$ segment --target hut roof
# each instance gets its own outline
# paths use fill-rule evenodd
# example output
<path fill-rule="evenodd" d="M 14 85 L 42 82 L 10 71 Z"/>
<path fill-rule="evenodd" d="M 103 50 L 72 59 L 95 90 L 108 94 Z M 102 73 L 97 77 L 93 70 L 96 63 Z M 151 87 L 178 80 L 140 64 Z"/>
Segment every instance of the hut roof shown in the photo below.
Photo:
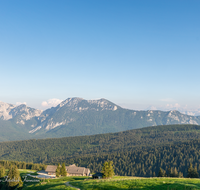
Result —
<path fill-rule="evenodd" d="M 45 171 L 48 172 L 54 172 L 55 174 L 57 167 L 58 166 L 51 165 L 47 165 L 47 167 Z"/>
<path fill-rule="evenodd" d="M 67 173 L 74 174 L 84 174 L 85 172 L 85 168 L 83 167 L 77 167 L 74 163 L 73 165 L 67 166 L 65 167 L 67 172 Z"/>
<path fill-rule="evenodd" d="M 65 166 L 67 173 L 72 174 L 87 174 L 91 171 L 87 168 L 83 167 L 77 167 L 74 163 L 73 165 L 67 166 Z M 57 166 L 52 165 L 48 165 L 45 171 L 48 172 L 50 172 L 55 173 L 57 168 Z"/>

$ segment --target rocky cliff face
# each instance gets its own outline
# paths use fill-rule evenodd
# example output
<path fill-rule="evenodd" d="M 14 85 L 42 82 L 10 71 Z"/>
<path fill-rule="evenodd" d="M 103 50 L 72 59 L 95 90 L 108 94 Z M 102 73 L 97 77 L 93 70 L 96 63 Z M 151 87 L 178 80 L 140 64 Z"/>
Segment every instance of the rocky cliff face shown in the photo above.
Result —
<path fill-rule="evenodd" d="M 23 119 L 24 120 L 29 120 L 33 117 L 40 116 L 43 111 L 41 110 L 39 110 L 28 107 L 24 104 L 19 105 L 17 106 L 12 104 L 8 104 L 3 102 L 0 102 L 0 119 L 7 120 L 13 119 L 18 116 L 19 116 L 19 118 L 18 122 L 20 122 L 24 123 Z"/>
<path fill-rule="evenodd" d="M 56 127 L 66 125 L 72 122 L 76 121 L 76 116 L 70 116 L 76 114 L 77 114 L 77 116 L 81 114 L 84 114 L 84 112 L 98 112 L 106 110 L 109 111 L 116 111 L 118 107 L 112 103 L 105 99 L 95 100 L 85 100 L 81 98 L 69 98 L 59 104 L 58 106 L 48 109 L 41 114 L 40 117 L 41 122 L 40 126 L 36 126 L 36 131 L 44 127 L 46 130 L 50 130 L 56 128 Z M 34 133 L 35 131 L 31 129 L 30 133 Z"/>

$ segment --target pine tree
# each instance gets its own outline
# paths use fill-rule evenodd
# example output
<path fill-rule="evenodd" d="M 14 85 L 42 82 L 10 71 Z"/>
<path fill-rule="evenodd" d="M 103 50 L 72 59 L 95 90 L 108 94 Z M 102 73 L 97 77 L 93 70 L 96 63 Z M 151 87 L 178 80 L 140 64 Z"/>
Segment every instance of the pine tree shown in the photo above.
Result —
<path fill-rule="evenodd" d="M 168 171 L 167 176 L 167 177 L 171 177 L 171 170 L 170 165 L 167 170 Z"/>
<path fill-rule="evenodd" d="M 22 185 L 22 181 L 18 170 L 17 167 L 18 166 L 11 166 L 8 173 L 8 185 L 9 187 L 13 187 L 19 185 L 19 184 Z"/>
<path fill-rule="evenodd" d="M 59 163 L 58 164 L 56 171 L 56 177 L 59 177 L 61 174 L 61 167 Z"/>
<path fill-rule="evenodd" d="M 199 173 L 197 172 L 197 168 L 196 165 L 193 171 L 193 177 L 195 178 L 199 178 Z"/>
<path fill-rule="evenodd" d="M 178 177 L 178 172 L 176 166 L 174 169 L 174 177 Z"/>
<path fill-rule="evenodd" d="M 114 176 L 113 162 L 112 161 L 106 162 L 108 161 L 105 161 L 103 167 L 102 168 L 103 178 L 110 178 Z"/>
<path fill-rule="evenodd" d="M 22 164 L 22 169 L 26 169 L 26 163 L 24 161 Z"/>
<path fill-rule="evenodd" d="M 109 161 L 108 163 L 109 169 L 109 176 L 112 177 L 116 174 L 114 172 L 113 161 Z"/>
<path fill-rule="evenodd" d="M 181 178 L 183 177 L 183 173 L 181 172 L 179 172 L 178 177 Z"/>
<path fill-rule="evenodd" d="M 103 177 L 104 178 L 108 178 L 108 163 L 109 162 L 105 161 L 102 169 Z"/>
<path fill-rule="evenodd" d="M 191 162 L 190 165 L 188 169 L 188 173 L 187 177 L 192 178 L 198 178 L 199 177 L 199 173 L 197 171 L 197 167 L 193 168 Z"/>
<path fill-rule="evenodd" d="M 5 168 L 2 166 L 0 166 L 0 178 L 5 176 Z"/>
<path fill-rule="evenodd" d="M 158 174 L 158 177 L 166 177 L 166 174 L 165 169 L 164 171 L 161 167 Z"/>
<path fill-rule="evenodd" d="M 191 162 L 187 172 L 188 173 L 187 177 L 191 178 L 193 175 L 193 168 Z"/>
<path fill-rule="evenodd" d="M 63 163 L 61 168 L 60 171 L 60 175 L 62 176 L 66 176 L 67 174 L 65 166 L 65 163 Z"/>

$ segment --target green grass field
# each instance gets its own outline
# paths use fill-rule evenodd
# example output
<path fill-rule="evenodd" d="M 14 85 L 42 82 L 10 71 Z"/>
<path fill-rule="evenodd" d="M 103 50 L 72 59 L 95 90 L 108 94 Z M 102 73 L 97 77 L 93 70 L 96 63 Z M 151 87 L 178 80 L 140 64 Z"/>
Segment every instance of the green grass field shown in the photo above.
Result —
<path fill-rule="evenodd" d="M 177 178 L 144 178 L 124 177 L 114 177 L 113 179 L 103 180 L 104 179 L 98 180 L 93 180 L 75 181 L 69 183 L 72 185 L 78 187 L 82 190 L 195 190 L 200 189 L 200 179 Z"/>
<path fill-rule="evenodd" d="M 64 189 L 67 190 L 75 190 L 75 188 L 72 188 L 65 185 L 66 182 L 69 181 L 82 181 L 87 178 L 85 177 L 59 177 L 61 178 L 51 179 L 41 179 L 41 182 L 36 184 L 32 184 L 30 185 L 26 184 L 28 185 L 22 189 L 25 190 L 60 190 L 58 189 L 62 190 Z"/>
<path fill-rule="evenodd" d="M 72 186 L 78 187 L 82 190 L 200 190 L 200 179 L 180 178 L 146 178 L 132 177 L 128 177 L 118 176 L 111 179 L 102 179 L 94 180 L 90 178 L 86 177 L 65 177 L 50 179 L 40 179 L 40 182 L 35 183 L 35 182 L 30 183 L 28 182 L 24 183 L 24 188 L 21 190 L 60 190 L 64 189 L 67 190 L 75 190 L 75 188 L 72 188 L 65 185 L 68 180 Z M 21 176 L 28 174 L 36 174 L 34 170 L 19 170 Z M 30 176 L 26 179 L 36 179 Z"/>
<path fill-rule="evenodd" d="M 128 177 L 115 177 L 111 179 L 106 179 L 94 180 L 90 178 L 89 179 L 84 177 L 61 177 L 63 178 L 51 179 L 47 179 L 41 180 L 41 182 L 36 184 L 26 185 L 28 186 L 22 189 L 25 190 L 57 190 L 62 189 L 71 190 L 75 190 L 74 188 L 68 187 L 64 184 L 68 181 L 70 181 L 70 184 L 76 187 L 78 187 L 82 190 L 200 190 L 200 179 L 180 178 L 150 178 Z"/>
<path fill-rule="evenodd" d="M 74 188 L 68 187 L 66 186 L 64 181 L 62 182 L 50 182 L 44 183 L 44 182 L 34 185 L 26 186 L 28 187 L 23 188 L 23 190 L 64 190 L 62 189 L 67 190 L 75 190 Z"/>

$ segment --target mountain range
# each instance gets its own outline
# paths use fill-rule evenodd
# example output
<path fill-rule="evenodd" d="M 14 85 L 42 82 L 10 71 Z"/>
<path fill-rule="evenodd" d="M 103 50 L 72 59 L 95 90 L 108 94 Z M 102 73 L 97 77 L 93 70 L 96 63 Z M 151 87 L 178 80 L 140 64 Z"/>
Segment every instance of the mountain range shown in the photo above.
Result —
<path fill-rule="evenodd" d="M 68 98 L 56 106 L 43 111 L 31 108 L 24 104 L 18 105 L 8 104 L 0 101 L 0 141 L 6 141 L 21 140 L 37 138 L 48 138 L 89 135 L 123 131 L 127 130 L 140 128 L 150 126 L 180 124 L 193 124 L 200 125 L 200 116 L 191 116 L 183 114 L 176 110 L 168 111 L 151 110 L 145 111 L 141 111 L 125 109 L 105 99 L 93 100 L 87 100 L 80 98 Z"/>

